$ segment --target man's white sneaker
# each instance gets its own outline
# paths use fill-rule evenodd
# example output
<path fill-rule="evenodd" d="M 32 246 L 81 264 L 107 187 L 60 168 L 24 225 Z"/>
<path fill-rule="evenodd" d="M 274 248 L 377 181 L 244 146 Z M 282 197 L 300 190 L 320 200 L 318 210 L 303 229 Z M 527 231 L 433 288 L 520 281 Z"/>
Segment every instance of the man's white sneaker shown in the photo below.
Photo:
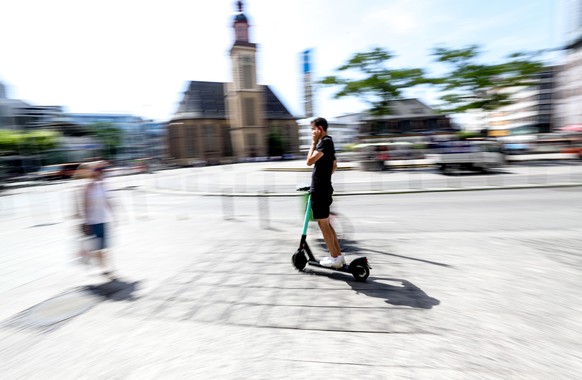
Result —
<path fill-rule="evenodd" d="M 320 265 L 328 267 L 330 267 L 332 263 L 332 258 L 330 256 L 326 256 L 328 257 L 325 257 L 319 261 Z"/>
<path fill-rule="evenodd" d="M 345 262 L 344 256 L 343 254 L 337 257 L 331 257 L 331 256 L 323 258 L 324 259 L 320 260 L 320 265 L 333 268 L 338 269 L 344 266 Z"/>

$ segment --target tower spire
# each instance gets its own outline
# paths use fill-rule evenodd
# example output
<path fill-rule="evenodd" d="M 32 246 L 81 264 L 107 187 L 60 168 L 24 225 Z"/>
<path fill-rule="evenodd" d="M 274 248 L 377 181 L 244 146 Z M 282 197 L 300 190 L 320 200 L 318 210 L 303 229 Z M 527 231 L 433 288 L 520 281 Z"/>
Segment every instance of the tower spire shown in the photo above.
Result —
<path fill-rule="evenodd" d="M 236 2 L 238 10 L 238 14 L 234 17 L 234 21 L 233 26 L 235 30 L 235 41 L 245 42 L 249 43 L 249 26 L 248 21 L 246 17 L 243 12 L 243 2 L 240 0 Z"/>

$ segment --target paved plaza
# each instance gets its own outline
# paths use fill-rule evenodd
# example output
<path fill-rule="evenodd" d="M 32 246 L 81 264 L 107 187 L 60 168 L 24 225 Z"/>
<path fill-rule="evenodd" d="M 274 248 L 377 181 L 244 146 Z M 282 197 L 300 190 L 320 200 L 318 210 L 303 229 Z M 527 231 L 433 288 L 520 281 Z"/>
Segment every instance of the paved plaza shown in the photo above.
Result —
<path fill-rule="evenodd" d="M 298 245 L 301 222 L 298 197 L 277 197 L 269 200 L 269 219 L 262 220 L 257 197 L 234 198 L 229 210 L 221 198 L 139 189 L 120 182 L 114 196 L 124 213 L 113 229 L 114 255 L 120 278 L 110 282 L 99 276 L 98 269 L 74 264 L 75 220 L 66 217 L 70 212 L 55 208 L 34 214 L 4 213 L 1 220 L 3 256 L 0 320 L 0 377 L 10 379 L 184 379 L 201 378 L 238 379 L 573 379 L 582 371 L 580 274 L 582 270 L 582 195 L 577 187 L 449 193 L 344 196 L 336 202 L 354 226 L 348 242 L 347 259 L 366 255 L 373 266 L 368 282 L 356 283 L 349 274 L 308 267 L 303 273 L 291 266 L 291 255 Z M 316 227 L 309 227 L 309 241 L 317 256 L 326 254 Z M 21 193 L 32 201 L 46 195 L 34 188 L 34 194 Z"/>

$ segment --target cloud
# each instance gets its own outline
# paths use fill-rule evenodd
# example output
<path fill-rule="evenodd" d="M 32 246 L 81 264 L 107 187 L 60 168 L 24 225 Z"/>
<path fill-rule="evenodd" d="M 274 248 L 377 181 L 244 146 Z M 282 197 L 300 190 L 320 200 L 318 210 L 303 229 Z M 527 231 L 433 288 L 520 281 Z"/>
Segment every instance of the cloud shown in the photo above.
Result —
<path fill-rule="evenodd" d="M 410 0 L 401 0 L 385 4 L 380 8 L 370 10 L 365 16 L 367 22 L 371 22 L 376 26 L 380 26 L 384 29 L 386 33 L 393 33 L 401 35 L 418 34 L 423 28 L 427 21 L 421 6 L 417 2 Z"/>

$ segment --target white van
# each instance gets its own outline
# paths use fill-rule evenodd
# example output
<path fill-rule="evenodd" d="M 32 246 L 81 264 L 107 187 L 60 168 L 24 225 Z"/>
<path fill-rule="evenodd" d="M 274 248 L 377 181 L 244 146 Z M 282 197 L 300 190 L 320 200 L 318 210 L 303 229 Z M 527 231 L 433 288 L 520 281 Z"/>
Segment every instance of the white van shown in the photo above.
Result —
<path fill-rule="evenodd" d="M 458 170 L 486 171 L 506 165 L 506 161 L 502 143 L 490 140 L 461 140 L 457 141 L 449 141 L 440 145 L 438 151 L 434 158 L 436 164 L 441 172 L 448 173 Z"/>

